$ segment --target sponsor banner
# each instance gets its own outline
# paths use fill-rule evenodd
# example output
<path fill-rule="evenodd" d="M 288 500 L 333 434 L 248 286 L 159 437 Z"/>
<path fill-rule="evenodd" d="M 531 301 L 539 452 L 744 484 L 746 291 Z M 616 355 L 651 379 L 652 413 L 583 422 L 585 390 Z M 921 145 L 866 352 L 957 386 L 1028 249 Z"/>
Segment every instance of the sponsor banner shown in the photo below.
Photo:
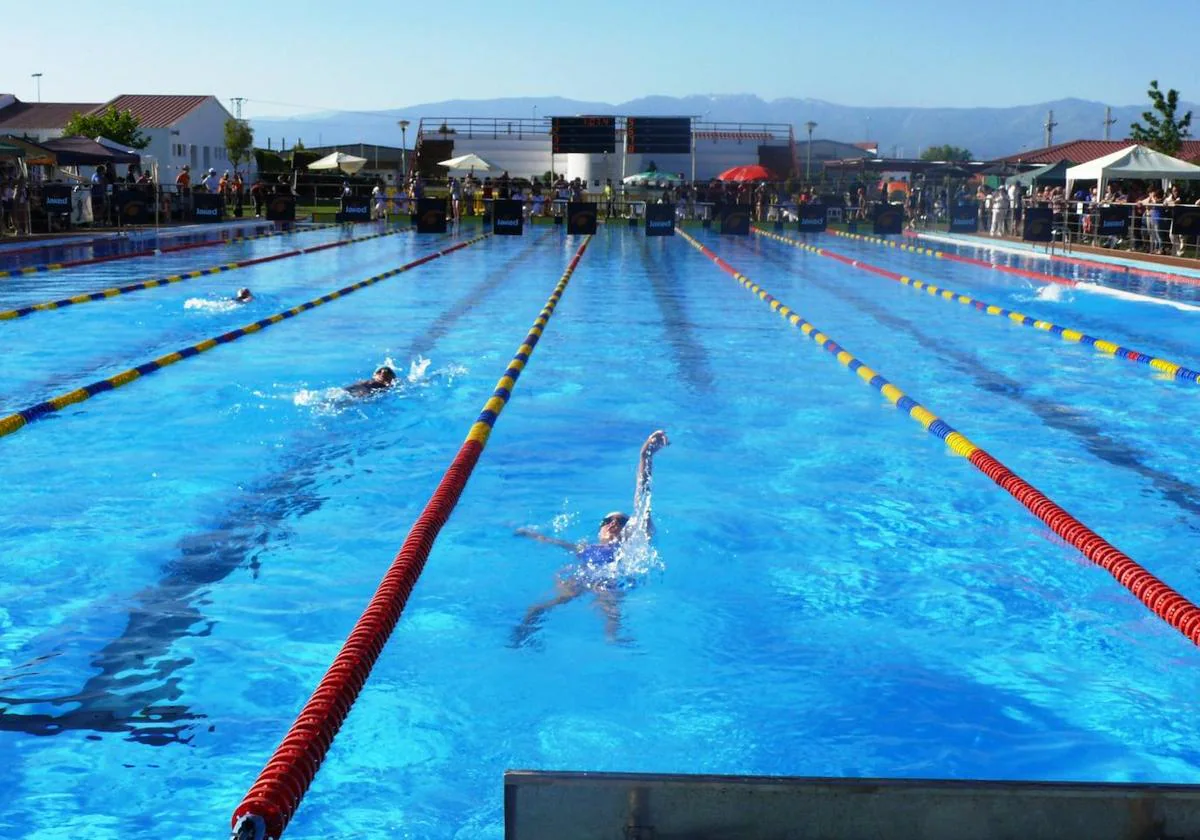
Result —
<path fill-rule="evenodd" d="M 673 206 L 665 204 L 651 204 L 646 207 L 645 232 L 646 236 L 675 236 L 675 214 Z"/>
<path fill-rule="evenodd" d="M 816 203 L 799 205 L 798 232 L 803 233 L 820 233 L 826 231 L 827 221 L 827 211 L 825 205 Z"/>
<path fill-rule="evenodd" d="M 978 203 L 971 202 L 951 207 L 951 214 L 949 232 L 970 234 L 979 232 L 979 212 Z"/>
<path fill-rule="evenodd" d="M 1173 210 L 1173 219 L 1172 234 L 1179 236 L 1200 236 L 1200 206 L 1175 206 Z"/>
<path fill-rule="evenodd" d="M 873 224 L 873 233 L 878 236 L 887 235 L 897 235 L 902 233 L 903 227 L 903 209 L 900 205 L 882 204 L 875 209 Z"/>
<path fill-rule="evenodd" d="M 568 227 L 566 232 L 570 235 L 594 235 L 597 231 L 597 216 L 595 204 L 583 202 L 569 202 L 567 208 Z"/>
<path fill-rule="evenodd" d="M 717 206 L 717 214 L 720 221 L 720 235 L 748 236 L 750 229 L 750 207 L 746 205 L 723 205 Z"/>
<path fill-rule="evenodd" d="M 64 213 L 68 214 L 72 212 L 71 186 L 50 184 L 43 187 L 43 200 L 44 208 L 47 213 Z"/>
<path fill-rule="evenodd" d="M 366 197 L 347 197 L 342 200 L 342 208 L 336 218 L 336 222 L 371 222 L 371 214 L 370 199 Z"/>
<path fill-rule="evenodd" d="M 523 203 L 515 200 L 501 199 L 494 201 L 492 221 L 492 232 L 497 235 L 512 235 L 519 236 L 523 234 Z"/>
<path fill-rule="evenodd" d="M 1122 238 L 1126 236 L 1129 220 L 1129 209 L 1124 207 L 1100 207 L 1095 232 L 1099 236 L 1111 236 Z"/>
<path fill-rule="evenodd" d="M 274 195 L 267 197 L 266 218 L 271 221 L 294 222 L 296 203 L 295 196 L 289 195 Z"/>
<path fill-rule="evenodd" d="M 115 201 L 120 225 L 148 225 L 154 222 L 154 197 L 141 190 L 118 190 L 115 195 Z"/>
<path fill-rule="evenodd" d="M 224 209 L 224 197 L 214 193 L 197 193 L 192 196 L 193 202 L 192 216 L 194 222 L 219 222 L 223 219 Z"/>
<path fill-rule="evenodd" d="M 420 198 L 417 203 L 417 212 L 412 215 L 411 223 L 416 227 L 416 233 L 426 233 L 441 234 L 447 232 L 446 206 L 444 199 L 436 198 Z"/>
<path fill-rule="evenodd" d="M 1023 240 L 1033 242 L 1051 242 L 1053 238 L 1053 209 L 1044 207 L 1033 207 L 1024 209 L 1022 236 Z"/>

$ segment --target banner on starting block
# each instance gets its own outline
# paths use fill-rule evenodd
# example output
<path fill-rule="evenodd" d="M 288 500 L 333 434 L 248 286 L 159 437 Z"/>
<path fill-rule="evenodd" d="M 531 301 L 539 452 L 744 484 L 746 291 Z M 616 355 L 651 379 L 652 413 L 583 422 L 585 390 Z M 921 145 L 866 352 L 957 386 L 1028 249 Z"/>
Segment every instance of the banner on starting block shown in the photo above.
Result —
<path fill-rule="evenodd" d="M 875 210 L 873 222 L 873 234 L 877 236 L 901 234 L 903 229 L 903 209 L 900 205 L 886 204 L 881 204 Z"/>
<path fill-rule="evenodd" d="M 979 222 L 978 204 L 972 202 L 955 205 L 951 210 L 949 232 L 970 234 L 978 232 Z"/>
<path fill-rule="evenodd" d="M 584 202 L 569 202 L 567 209 L 567 234 L 572 235 L 594 235 L 597 231 L 597 216 L 595 204 Z"/>
<path fill-rule="evenodd" d="M 412 215 L 411 222 L 415 227 L 417 233 L 431 233 L 438 234 L 447 232 L 446 206 L 444 200 L 439 198 L 420 198 L 417 203 L 417 212 Z"/>
<path fill-rule="evenodd" d="M 498 199 L 493 202 L 492 219 L 492 232 L 497 235 L 510 235 L 519 236 L 523 234 L 523 226 L 524 218 L 522 202 L 516 200 Z"/>
<path fill-rule="evenodd" d="M 273 195 L 268 198 L 266 210 L 266 218 L 270 221 L 295 222 L 295 216 L 296 200 L 294 195 Z"/>
<path fill-rule="evenodd" d="M 646 209 L 645 230 L 646 236 L 673 236 L 675 232 L 675 212 L 673 206 L 665 204 L 649 204 Z"/>
<path fill-rule="evenodd" d="M 750 207 L 746 205 L 738 205 L 728 204 L 718 206 L 718 216 L 720 220 L 720 235 L 748 236 L 750 231 Z"/>
<path fill-rule="evenodd" d="M 1111 236 L 1122 238 L 1126 236 L 1129 223 L 1129 212 L 1127 208 L 1121 207 L 1100 207 L 1098 215 L 1095 234 L 1102 236 Z"/>
<path fill-rule="evenodd" d="M 1053 209 L 1046 207 L 1033 207 L 1024 209 L 1022 237 L 1024 241 L 1035 242 L 1051 242 L 1053 238 Z"/>
<path fill-rule="evenodd" d="M 71 186 L 51 184 L 43 187 L 43 202 L 45 211 L 49 214 L 68 214 L 72 213 Z"/>
<path fill-rule="evenodd" d="M 342 199 L 341 209 L 336 216 L 337 223 L 354 222 L 371 222 L 371 214 L 370 199 L 366 197 L 347 197 Z"/>
<path fill-rule="evenodd" d="M 139 190 L 118 190 L 115 195 L 115 203 L 118 213 L 119 225 L 146 225 L 154 223 L 154 213 L 153 196 Z"/>
<path fill-rule="evenodd" d="M 1177 206 L 1173 207 L 1173 220 L 1171 234 L 1178 236 L 1200 236 L 1200 206 Z"/>
<path fill-rule="evenodd" d="M 216 193 L 196 193 L 192 196 L 193 204 L 192 212 L 193 222 L 218 222 L 222 220 L 224 213 L 224 197 Z"/>
<path fill-rule="evenodd" d="M 798 229 L 799 233 L 820 233 L 825 231 L 827 226 L 827 210 L 825 205 L 813 203 L 800 205 L 798 209 L 799 214 Z"/>

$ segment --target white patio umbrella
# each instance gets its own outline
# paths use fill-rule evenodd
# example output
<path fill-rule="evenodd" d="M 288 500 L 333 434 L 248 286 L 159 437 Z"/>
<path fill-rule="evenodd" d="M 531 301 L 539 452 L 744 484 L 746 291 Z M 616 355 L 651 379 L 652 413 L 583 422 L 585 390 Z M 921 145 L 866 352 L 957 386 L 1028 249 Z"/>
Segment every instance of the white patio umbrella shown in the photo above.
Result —
<path fill-rule="evenodd" d="M 348 174 L 353 174 L 359 171 L 367 163 L 367 159 L 338 151 L 336 151 L 308 165 L 309 170 L 340 170 Z"/>
<path fill-rule="evenodd" d="M 447 160 L 439 162 L 438 165 L 445 167 L 450 170 L 460 170 L 464 169 L 472 171 L 476 170 L 487 171 L 494 169 L 492 165 L 477 155 L 470 153 Z"/>

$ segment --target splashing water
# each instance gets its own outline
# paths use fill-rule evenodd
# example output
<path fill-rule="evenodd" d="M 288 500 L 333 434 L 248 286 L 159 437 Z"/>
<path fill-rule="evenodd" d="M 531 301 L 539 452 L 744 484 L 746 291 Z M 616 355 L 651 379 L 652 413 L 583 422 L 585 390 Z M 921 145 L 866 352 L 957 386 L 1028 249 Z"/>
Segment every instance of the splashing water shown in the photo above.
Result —
<path fill-rule="evenodd" d="M 224 299 L 192 298 L 185 301 L 184 306 L 185 310 L 197 310 L 216 314 L 233 311 L 242 305 L 233 300 Z"/>

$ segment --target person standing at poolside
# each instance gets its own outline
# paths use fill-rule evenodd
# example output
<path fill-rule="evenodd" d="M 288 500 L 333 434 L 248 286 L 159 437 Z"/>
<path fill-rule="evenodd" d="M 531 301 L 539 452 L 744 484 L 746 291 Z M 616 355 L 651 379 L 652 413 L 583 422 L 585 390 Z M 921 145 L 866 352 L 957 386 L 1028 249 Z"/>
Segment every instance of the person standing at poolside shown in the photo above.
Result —
<path fill-rule="evenodd" d="M 649 506 L 653 460 L 656 452 L 670 444 L 665 431 L 657 430 L 650 434 L 641 447 L 635 489 L 633 508 L 635 518 L 620 510 L 607 514 L 600 522 L 596 543 L 573 543 L 544 535 L 527 528 L 518 529 L 515 534 L 555 545 L 572 552 L 576 562 L 563 568 L 556 579 L 556 595 L 550 599 L 532 606 L 513 633 L 513 646 L 520 646 L 537 630 L 547 613 L 555 607 L 568 603 L 588 591 L 593 592 L 605 617 L 606 636 L 611 641 L 616 641 L 620 625 L 619 549 L 639 530 L 648 538 L 654 535 Z"/>

